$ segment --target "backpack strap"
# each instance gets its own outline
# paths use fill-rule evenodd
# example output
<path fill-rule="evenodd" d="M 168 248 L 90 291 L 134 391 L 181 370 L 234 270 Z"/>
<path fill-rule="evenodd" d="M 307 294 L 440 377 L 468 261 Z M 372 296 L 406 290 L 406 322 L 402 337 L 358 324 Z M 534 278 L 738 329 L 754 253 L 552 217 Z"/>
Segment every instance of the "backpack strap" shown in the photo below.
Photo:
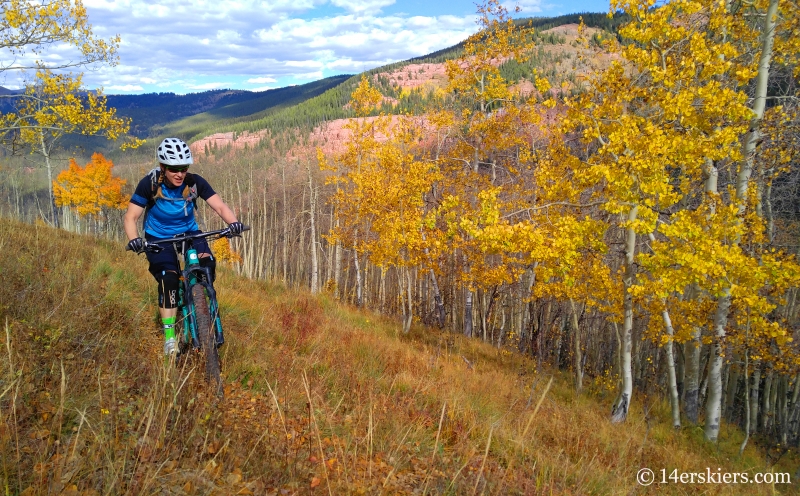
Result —
<path fill-rule="evenodd" d="M 151 206 L 154 202 L 158 187 L 159 187 L 159 180 L 161 172 L 160 168 L 157 167 L 149 171 L 146 176 L 150 178 L 151 188 L 149 197 L 147 198 L 148 202 L 148 206 Z"/>

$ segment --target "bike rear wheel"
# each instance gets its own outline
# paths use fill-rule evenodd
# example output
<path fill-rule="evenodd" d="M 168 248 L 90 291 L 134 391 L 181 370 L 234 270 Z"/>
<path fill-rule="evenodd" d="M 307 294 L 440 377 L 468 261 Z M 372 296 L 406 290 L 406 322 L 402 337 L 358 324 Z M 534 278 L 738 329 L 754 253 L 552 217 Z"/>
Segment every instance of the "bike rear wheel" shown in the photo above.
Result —
<path fill-rule="evenodd" d="M 192 299 L 194 304 L 196 329 L 198 338 L 201 345 L 205 361 L 206 377 L 210 386 L 216 395 L 220 397 L 224 396 L 224 391 L 221 376 L 221 370 L 218 352 L 216 345 L 216 340 L 212 325 L 213 321 L 211 317 L 203 286 L 199 284 L 192 286 Z"/>

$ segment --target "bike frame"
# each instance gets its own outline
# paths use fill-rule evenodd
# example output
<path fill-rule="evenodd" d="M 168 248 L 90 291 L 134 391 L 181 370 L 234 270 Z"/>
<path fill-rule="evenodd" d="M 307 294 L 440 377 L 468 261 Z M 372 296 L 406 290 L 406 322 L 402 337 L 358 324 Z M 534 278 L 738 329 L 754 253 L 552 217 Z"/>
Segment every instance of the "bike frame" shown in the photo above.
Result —
<path fill-rule="evenodd" d="M 183 268 L 181 268 L 181 284 L 179 288 L 179 311 L 184 323 L 182 331 L 183 343 L 191 344 L 193 348 L 198 349 L 202 348 L 197 334 L 196 315 L 193 300 L 186 295 L 191 295 L 192 288 L 198 284 L 203 286 L 209 301 L 209 310 L 214 319 L 214 330 L 217 347 L 224 343 L 224 335 L 216 292 L 211 281 L 211 275 L 209 269 L 200 265 L 200 259 L 197 252 L 193 246 L 192 240 L 200 237 L 227 236 L 231 231 L 227 229 L 190 235 L 179 235 L 171 239 L 148 243 L 148 246 L 168 244 L 172 244 L 176 252 L 183 255 Z"/>
<path fill-rule="evenodd" d="M 214 318 L 214 329 L 217 347 L 224 343 L 224 337 L 216 293 L 211 280 L 210 270 L 206 267 L 202 267 L 199 262 L 199 257 L 196 250 L 191 245 L 191 240 L 187 249 L 185 240 L 182 247 L 184 258 L 184 267 L 181 278 L 182 283 L 179 289 L 179 309 L 183 318 L 184 322 L 188 324 L 183 326 L 184 343 L 191 343 L 195 349 L 200 349 L 200 343 L 197 334 L 194 303 L 187 295 L 191 295 L 192 287 L 197 284 L 203 285 L 209 301 L 209 310 Z"/>

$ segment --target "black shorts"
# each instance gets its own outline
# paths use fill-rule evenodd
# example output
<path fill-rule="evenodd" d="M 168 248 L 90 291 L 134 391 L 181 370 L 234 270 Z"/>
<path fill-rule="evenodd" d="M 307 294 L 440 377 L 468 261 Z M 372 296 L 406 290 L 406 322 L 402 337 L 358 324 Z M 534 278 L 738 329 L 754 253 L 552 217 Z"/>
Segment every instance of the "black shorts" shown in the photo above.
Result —
<path fill-rule="evenodd" d="M 169 243 L 160 243 L 163 250 L 158 253 L 145 252 L 150 265 L 149 270 L 158 281 L 165 272 L 169 271 L 180 272 L 178 257 L 173 244 Z M 203 254 L 212 254 L 206 238 L 197 238 L 192 240 L 192 245 L 200 257 Z M 157 238 L 145 233 L 145 238 L 147 242 L 160 241 L 164 241 L 164 238 Z M 187 232 L 186 234 L 197 234 L 203 232 L 199 230 Z"/>

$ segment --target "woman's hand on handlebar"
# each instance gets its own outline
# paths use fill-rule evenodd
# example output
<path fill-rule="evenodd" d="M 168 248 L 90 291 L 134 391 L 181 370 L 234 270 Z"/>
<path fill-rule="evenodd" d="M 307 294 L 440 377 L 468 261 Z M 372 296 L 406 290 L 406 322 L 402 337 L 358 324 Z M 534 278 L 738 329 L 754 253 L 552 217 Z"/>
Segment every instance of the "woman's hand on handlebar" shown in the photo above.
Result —
<path fill-rule="evenodd" d="M 137 254 L 141 253 L 145 251 L 146 243 L 140 236 L 129 241 L 126 247 L 126 250 L 132 251 Z"/>
<path fill-rule="evenodd" d="M 126 250 L 132 251 L 138 254 L 148 252 L 159 253 L 163 248 L 157 244 L 149 243 L 141 238 L 136 238 L 129 241 L 128 245 L 126 246 Z"/>
<path fill-rule="evenodd" d="M 229 224 L 228 228 L 220 232 L 220 236 L 224 236 L 230 238 L 236 236 L 241 236 L 244 231 L 248 231 L 252 228 L 239 222 L 235 222 L 230 224 Z"/>
<path fill-rule="evenodd" d="M 232 223 L 228 225 L 229 230 L 231 235 L 236 236 L 240 236 L 245 229 L 246 226 L 240 222 L 237 221 Z"/>

